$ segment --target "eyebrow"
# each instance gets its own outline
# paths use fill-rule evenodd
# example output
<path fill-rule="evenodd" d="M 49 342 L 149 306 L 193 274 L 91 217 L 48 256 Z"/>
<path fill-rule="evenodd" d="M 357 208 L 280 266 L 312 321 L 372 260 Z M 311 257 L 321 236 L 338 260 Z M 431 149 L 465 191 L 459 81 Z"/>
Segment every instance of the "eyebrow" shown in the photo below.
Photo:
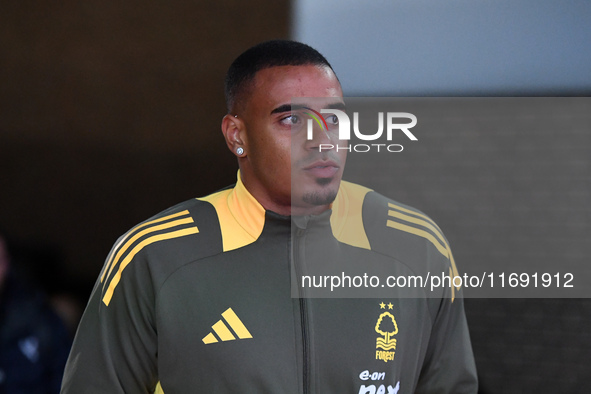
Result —
<path fill-rule="evenodd" d="M 271 111 L 271 114 L 283 113 L 287 112 L 291 112 L 295 110 L 306 109 L 310 109 L 304 105 L 283 104 L 276 108 Z M 325 109 L 339 109 L 344 111 L 347 108 L 343 102 L 335 102 L 322 107 Z"/>
<path fill-rule="evenodd" d="M 323 108 L 327 109 L 338 109 L 344 111 L 346 110 L 346 105 L 342 102 L 334 102 L 336 103 L 329 104 Z"/>
<path fill-rule="evenodd" d="M 283 104 L 276 108 L 271 111 L 271 114 L 282 113 L 287 112 L 291 112 L 294 110 L 302 109 L 306 107 L 303 106 L 287 104 Z"/>

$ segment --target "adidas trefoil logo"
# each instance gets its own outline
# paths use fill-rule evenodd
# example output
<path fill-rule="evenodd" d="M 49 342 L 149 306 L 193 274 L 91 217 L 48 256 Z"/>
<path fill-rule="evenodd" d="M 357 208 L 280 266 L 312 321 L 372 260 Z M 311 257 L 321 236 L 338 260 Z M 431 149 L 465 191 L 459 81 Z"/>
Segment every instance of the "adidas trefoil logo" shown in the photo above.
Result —
<path fill-rule="evenodd" d="M 248 330 L 232 309 L 233 308 L 228 308 L 224 313 L 223 311 L 222 316 L 239 339 L 248 339 L 253 337 Z M 221 318 L 219 321 L 212 326 L 213 330 L 222 341 L 226 341 L 235 340 L 236 338 Z M 218 342 L 218 338 L 211 332 L 201 340 L 205 344 L 209 344 Z"/>

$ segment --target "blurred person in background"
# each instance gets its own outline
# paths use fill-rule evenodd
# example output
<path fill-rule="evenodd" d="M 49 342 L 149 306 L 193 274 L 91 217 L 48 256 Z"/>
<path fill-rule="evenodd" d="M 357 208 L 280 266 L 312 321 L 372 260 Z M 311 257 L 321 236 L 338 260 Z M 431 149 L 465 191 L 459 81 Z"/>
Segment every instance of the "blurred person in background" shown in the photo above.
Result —
<path fill-rule="evenodd" d="M 33 286 L 22 276 L 16 274 L 11 259 L 10 246 L 5 235 L 0 232 L 0 394 L 48 394 L 59 393 L 63 371 L 71 344 L 71 337 L 62 321 L 50 306 L 44 294 Z"/>

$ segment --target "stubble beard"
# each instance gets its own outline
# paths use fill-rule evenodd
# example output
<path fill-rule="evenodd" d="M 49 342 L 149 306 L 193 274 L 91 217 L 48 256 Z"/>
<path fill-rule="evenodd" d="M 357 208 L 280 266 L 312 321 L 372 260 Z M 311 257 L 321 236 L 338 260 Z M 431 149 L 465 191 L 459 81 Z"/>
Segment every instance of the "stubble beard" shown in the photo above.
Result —
<path fill-rule="evenodd" d="M 309 192 L 310 193 L 305 193 L 302 197 L 302 201 L 308 204 L 315 206 L 319 206 L 328 205 L 332 203 L 335 199 L 338 192 L 338 187 L 336 190 L 332 188 L 327 188 L 326 190 Z M 317 178 L 316 183 L 320 186 L 326 186 L 334 180 L 331 178 Z"/>

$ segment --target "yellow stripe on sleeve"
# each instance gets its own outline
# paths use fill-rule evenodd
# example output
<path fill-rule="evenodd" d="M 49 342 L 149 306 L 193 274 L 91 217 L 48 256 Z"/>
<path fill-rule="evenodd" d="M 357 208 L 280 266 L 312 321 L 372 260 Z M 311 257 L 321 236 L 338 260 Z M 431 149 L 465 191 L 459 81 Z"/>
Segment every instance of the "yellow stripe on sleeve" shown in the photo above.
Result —
<path fill-rule="evenodd" d="M 442 243 L 445 244 L 446 242 L 441 233 L 439 229 L 432 225 L 430 222 L 407 215 L 401 213 L 393 210 L 388 210 L 388 216 L 394 217 L 409 222 L 417 224 L 429 229 L 434 232 Z"/>
<path fill-rule="evenodd" d="M 108 306 L 113 295 L 114 290 L 117 286 L 121 278 L 121 275 L 123 271 L 135 256 L 139 252 L 146 246 L 156 242 L 198 233 L 199 231 L 197 227 L 193 227 L 184 229 L 162 234 L 156 235 L 146 239 L 133 248 L 121 263 L 117 272 L 114 276 L 109 285 L 108 289 L 107 289 L 103 298 L 103 303 Z"/>
<path fill-rule="evenodd" d="M 434 226 L 439 229 L 440 233 L 442 231 L 441 230 L 433 220 L 427 216 L 419 212 L 408 209 L 390 202 L 389 201 L 388 206 L 391 208 L 399 210 L 408 213 L 418 216 L 429 222 Z"/>
<path fill-rule="evenodd" d="M 126 242 L 128 237 L 136 231 L 147 226 L 180 216 L 184 215 L 189 214 L 189 210 L 185 210 L 171 215 L 160 218 L 141 224 L 134 228 L 126 234 L 124 238 L 115 246 L 101 277 L 101 283 L 103 282 L 104 278 L 109 276 L 111 272 L 113 267 L 110 265 L 114 263 L 113 262 L 118 260 L 121 254 L 121 250 L 117 254 L 115 252 L 120 246 Z M 121 249 L 125 249 L 129 246 L 129 243 L 126 243 L 125 247 Z M 105 275 L 107 272 L 108 271 L 108 275 Z"/>
<path fill-rule="evenodd" d="M 431 219 L 424 215 L 414 211 L 389 203 L 389 207 L 404 211 L 416 215 L 425 219 L 423 220 L 392 210 L 388 210 L 388 215 L 412 223 L 420 225 L 434 232 L 437 236 L 437 239 L 429 232 L 389 220 L 387 222 L 387 226 L 411 233 L 422 237 L 430 241 L 442 255 L 449 259 L 451 267 L 450 272 L 454 277 L 459 275 L 451 250 L 440 229 Z M 461 286 L 457 286 L 458 292 Z M 452 302 L 454 297 L 452 296 Z"/>
<path fill-rule="evenodd" d="M 147 234 L 161 230 L 170 228 L 185 224 L 189 224 L 194 222 L 192 218 L 188 217 L 159 225 L 151 227 L 142 231 L 138 233 L 133 237 L 120 249 L 115 258 L 114 261 L 117 262 L 125 251 L 138 239 Z M 116 263 L 111 266 L 107 275 L 107 279 L 109 277 L 112 271 L 116 264 Z M 104 282 L 103 289 L 106 284 L 108 282 Z"/>
<path fill-rule="evenodd" d="M 452 251 L 451 253 L 451 248 L 448 247 L 449 254 L 450 258 L 452 272 L 453 276 L 459 276 L 459 273 L 456 267 L 456 265 L 454 259 Z M 456 286 L 458 290 L 459 290 L 461 286 Z"/>
<path fill-rule="evenodd" d="M 413 234 L 420 236 L 430 241 L 437 249 L 441 254 L 447 258 L 449 257 L 448 249 L 443 245 L 430 233 L 424 230 L 419 229 L 390 220 L 387 221 L 387 226 L 393 228 L 397 229 Z"/>

